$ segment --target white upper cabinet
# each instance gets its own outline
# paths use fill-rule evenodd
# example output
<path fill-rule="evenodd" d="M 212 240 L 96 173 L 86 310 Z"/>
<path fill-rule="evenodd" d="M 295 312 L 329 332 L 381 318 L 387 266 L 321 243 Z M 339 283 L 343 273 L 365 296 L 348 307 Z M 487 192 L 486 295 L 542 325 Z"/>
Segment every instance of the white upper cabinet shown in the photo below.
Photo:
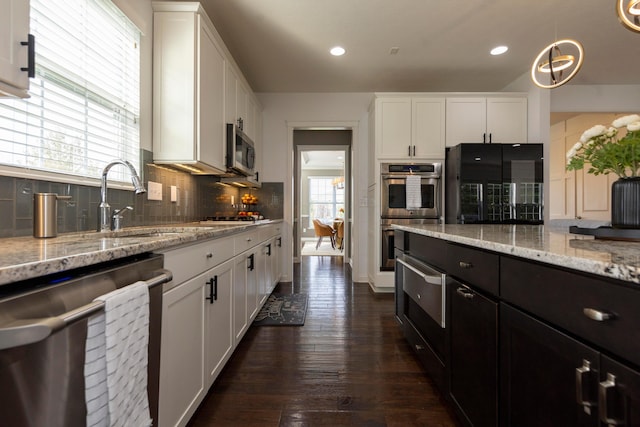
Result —
<path fill-rule="evenodd" d="M 460 143 L 492 142 L 497 143 L 527 143 L 527 97 L 487 97 L 459 98 L 447 98 L 446 105 L 446 146 L 454 146 Z"/>
<path fill-rule="evenodd" d="M 226 150 L 224 121 L 225 67 L 225 54 L 218 41 L 217 33 L 203 10 L 198 6 L 184 5 L 183 10 L 189 6 L 192 10 L 180 11 L 173 7 L 164 8 L 165 3 L 154 3 L 154 69 L 153 92 L 153 142 L 154 162 L 161 163 L 181 164 L 196 168 L 203 173 L 219 173 L 225 171 L 225 154 Z"/>
<path fill-rule="evenodd" d="M 0 0 L 0 45 L 0 97 L 28 97 L 29 81 L 28 68 L 36 65 L 29 63 L 29 46 L 21 43 L 28 43 L 30 26 L 29 17 L 30 7 L 29 0 Z"/>
<path fill-rule="evenodd" d="M 444 136 L 445 124 L 445 99 L 433 97 L 389 96 L 375 99 L 375 139 L 377 158 L 382 159 L 409 159 L 444 158 L 445 142 Z"/>
<path fill-rule="evenodd" d="M 445 151 L 445 98 L 414 97 L 412 100 L 412 140 L 413 144 L 412 153 L 412 157 L 421 158 L 443 158 Z"/>

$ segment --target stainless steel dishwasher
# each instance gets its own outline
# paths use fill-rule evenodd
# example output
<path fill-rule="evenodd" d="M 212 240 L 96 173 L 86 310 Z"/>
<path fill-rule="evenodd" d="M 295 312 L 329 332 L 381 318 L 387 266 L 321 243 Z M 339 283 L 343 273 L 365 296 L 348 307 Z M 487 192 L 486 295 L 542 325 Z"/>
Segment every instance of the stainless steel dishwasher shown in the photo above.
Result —
<path fill-rule="evenodd" d="M 146 281 L 149 287 L 150 304 L 148 362 L 148 397 L 153 425 L 157 425 L 162 286 L 157 286 L 171 280 L 172 274 L 163 268 L 163 256 L 146 254 L 12 284 L 0 286 L 0 397 L 0 426 L 25 427 L 85 426 L 86 420 L 84 373 L 85 347 L 88 317 L 103 309 L 104 302 L 92 301 L 97 297 L 139 281 Z"/>

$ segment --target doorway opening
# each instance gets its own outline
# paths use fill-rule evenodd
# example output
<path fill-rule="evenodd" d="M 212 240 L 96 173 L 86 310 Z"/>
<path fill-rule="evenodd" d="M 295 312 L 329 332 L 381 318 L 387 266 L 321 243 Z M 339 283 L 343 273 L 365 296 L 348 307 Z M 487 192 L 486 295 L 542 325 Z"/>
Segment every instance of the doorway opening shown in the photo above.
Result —
<path fill-rule="evenodd" d="M 294 186 L 294 260 L 299 263 L 303 257 L 312 256 L 333 256 L 347 259 L 349 255 L 350 167 L 351 130 L 294 130 L 295 155 L 294 160 L 295 173 Z"/>

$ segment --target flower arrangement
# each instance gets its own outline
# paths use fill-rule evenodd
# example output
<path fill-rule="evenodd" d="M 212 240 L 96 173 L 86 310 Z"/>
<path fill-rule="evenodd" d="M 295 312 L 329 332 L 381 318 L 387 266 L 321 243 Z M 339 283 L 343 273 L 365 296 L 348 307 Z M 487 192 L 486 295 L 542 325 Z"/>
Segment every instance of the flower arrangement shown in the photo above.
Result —
<path fill-rule="evenodd" d="M 597 125 L 585 131 L 578 142 L 567 152 L 567 170 L 582 170 L 587 162 L 590 166 L 587 172 L 596 175 L 614 173 L 621 178 L 640 177 L 640 116 L 635 114 L 622 117 L 613 121 L 611 127 L 606 127 L 602 125 Z M 618 138 L 619 130 L 626 127 L 627 133 L 622 137 Z"/>

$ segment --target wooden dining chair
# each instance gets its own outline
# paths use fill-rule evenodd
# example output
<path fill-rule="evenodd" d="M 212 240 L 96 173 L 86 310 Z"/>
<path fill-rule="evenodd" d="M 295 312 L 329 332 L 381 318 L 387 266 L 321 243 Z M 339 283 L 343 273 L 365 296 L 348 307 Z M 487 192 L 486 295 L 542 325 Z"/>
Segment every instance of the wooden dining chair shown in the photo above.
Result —
<path fill-rule="evenodd" d="M 344 248 L 344 221 L 337 221 L 336 224 L 336 241 L 341 252 Z"/>

